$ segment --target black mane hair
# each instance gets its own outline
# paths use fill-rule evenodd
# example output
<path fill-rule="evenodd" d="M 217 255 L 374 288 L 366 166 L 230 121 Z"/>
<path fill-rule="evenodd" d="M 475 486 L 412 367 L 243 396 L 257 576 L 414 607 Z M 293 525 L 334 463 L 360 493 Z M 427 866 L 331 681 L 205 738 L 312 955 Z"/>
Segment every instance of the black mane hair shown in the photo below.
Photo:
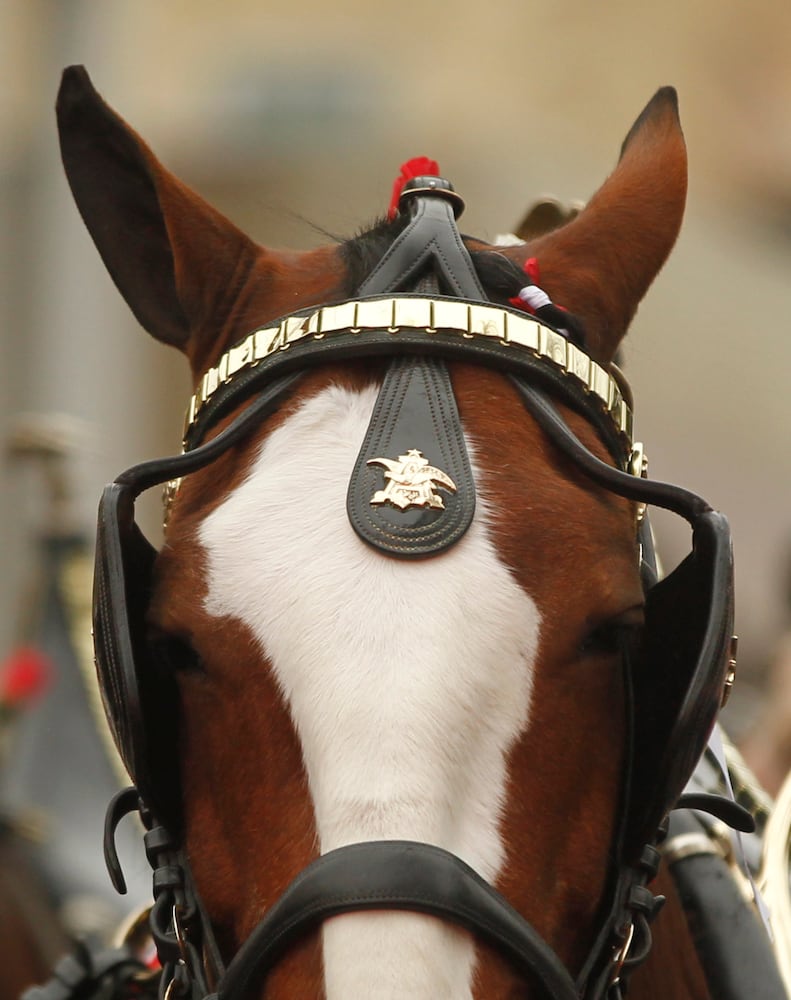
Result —
<path fill-rule="evenodd" d="M 407 226 L 410 218 L 404 213 L 400 213 L 393 219 L 380 218 L 369 228 L 342 242 L 340 248 L 346 271 L 342 295 L 350 298 L 354 295 L 395 240 Z M 468 249 L 480 281 L 490 301 L 506 307 L 528 281 L 524 271 L 507 257 L 493 249 L 469 249 L 470 237 L 461 236 Z M 554 326 L 567 329 L 572 340 L 580 345 L 585 341 L 582 324 L 578 318 L 553 305 L 545 308 L 552 313 L 541 317 Z"/>
<path fill-rule="evenodd" d="M 371 227 L 341 243 L 341 253 L 347 268 L 346 283 L 346 294 L 352 296 L 368 276 L 396 238 L 402 233 L 409 221 L 409 216 L 400 212 L 393 220 L 379 219 Z M 509 298 L 515 296 L 526 281 L 524 273 L 518 266 L 501 254 L 491 250 L 470 250 L 470 254 L 482 285 L 491 299 L 501 304 L 507 304 Z M 462 236 L 464 243 L 469 247 L 470 237 Z"/>

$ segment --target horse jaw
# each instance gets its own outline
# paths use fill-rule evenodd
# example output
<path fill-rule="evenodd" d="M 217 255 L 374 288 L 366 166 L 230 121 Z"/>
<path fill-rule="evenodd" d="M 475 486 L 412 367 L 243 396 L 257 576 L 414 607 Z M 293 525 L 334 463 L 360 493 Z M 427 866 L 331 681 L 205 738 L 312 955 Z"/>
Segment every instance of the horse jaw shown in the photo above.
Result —
<path fill-rule="evenodd" d="M 499 559 L 490 540 L 485 502 L 464 540 L 440 557 L 413 563 L 386 558 L 358 540 L 344 512 L 347 481 L 376 397 L 373 388 L 355 392 L 332 386 L 308 401 L 266 440 L 244 483 L 204 520 L 198 536 L 208 558 L 206 611 L 216 619 L 238 619 L 250 630 L 271 665 L 301 743 L 321 852 L 363 840 L 410 839 L 437 844 L 459 856 L 494 883 L 505 860 L 499 821 L 506 794 L 506 755 L 526 727 L 540 621 L 536 607 Z M 467 934 L 422 915 L 383 914 L 334 918 L 323 929 L 326 998 L 366 997 L 462 1000 L 471 997 L 475 947 Z"/>

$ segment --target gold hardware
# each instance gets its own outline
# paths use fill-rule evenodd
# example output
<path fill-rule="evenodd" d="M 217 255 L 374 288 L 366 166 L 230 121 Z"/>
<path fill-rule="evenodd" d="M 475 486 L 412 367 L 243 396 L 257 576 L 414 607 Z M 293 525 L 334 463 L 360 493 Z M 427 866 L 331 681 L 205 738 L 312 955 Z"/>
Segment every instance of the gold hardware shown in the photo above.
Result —
<path fill-rule="evenodd" d="M 321 326 L 323 334 L 328 335 L 340 329 L 350 329 L 356 332 L 366 323 L 363 317 L 364 310 L 362 307 L 368 303 L 358 303 L 353 301 L 322 308 L 323 315 Z"/>
<path fill-rule="evenodd" d="M 609 986 L 613 986 L 619 982 L 620 975 L 632 944 L 635 932 L 634 923 L 630 921 L 623 943 L 616 950 L 612 960 L 613 966 Z"/>
<path fill-rule="evenodd" d="M 566 338 L 560 334 L 546 327 L 541 326 L 539 333 L 539 354 L 551 360 L 557 365 L 567 371 L 567 348 L 568 342 Z"/>
<path fill-rule="evenodd" d="M 731 638 L 727 671 L 724 683 L 721 703 L 721 707 L 725 706 L 729 699 L 736 680 L 738 640 L 738 636 L 734 635 Z"/>
<path fill-rule="evenodd" d="M 591 360 L 587 355 L 574 344 L 569 342 L 567 346 L 567 358 L 566 369 L 568 373 L 575 376 L 587 387 L 589 383 Z"/>
<path fill-rule="evenodd" d="M 610 387 L 610 401 L 608 406 L 608 410 L 612 418 L 616 424 L 620 424 L 620 419 L 621 407 L 623 400 L 620 390 L 617 384 L 611 380 Z"/>
<path fill-rule="evenodd" d="M 172 505 L 178 494 L 182 481 L 182 477 L 167 481 L 163 489 L 163 504 L 164 508 L 163 519 L 163 529 L 167 528 Z"/>
<path fill-rule="evenodd" d="M 420 299 L 405 299 L 397 298 L 393 300 L 392 326 L 400 328 L 405 327 L 409 329 L 429 329 L 432 325 L 432 317 L 431 312 L 432 300 Z"/>
<path fill-rule="evenodd" d="M 198 408 L 197 396 L 193 395 L 189 402 L 185 416 L 182 438 L 186 440 L 187 433 L 194 422 Z"/>
<path fill-rule="evenodd" d="M 504 310 L 495 310 L 490 307 L 473 305 L 469 307 L 468 318 L 468 335 L 502 339 L 504 326 L 503 320 Z"/>
<path fill-rule="evenodd" d="M 636 441 L 633 445 L 629 463 L 628 471 L 634 476 L 640 478 L 647 478 L 648 460 L 642 442 Z"/>
<path fill-rule="evenodd" d="M 604 402 L 606 406 L 609 410 L 611 378 L 605 370 L 595 361 L 591 360 L 588 385 L 589 391 L 596 395 Z"/>
<path fill-rule="evenodd" d="M 164 992 L 163 1000 L 175 1000 L 182 995 L 179 993 L 180 987 L 177 983 L 175 976 L 170 981 Z"/>
<path fill-rule="evenodd" d="M 648 460 L 642 442 L 634 442 L 628 465 L 628 470 L 631 475 L 640 478 L 647 478 L 648 464 Z M 643 521 L 648 505 L 644 502 L 637 502 L 636 507 L 636 520 L 638 524 Z M 625 402 L 621 399 L 621 403 L 625 408 Z"/>
<path fill-rule="evenodd" d="M 540 324 L 534 321 L 520 322 L 516 330 L 513 329 L 513 317 L 512 315 L 509 330 L 509 340 L 514 343 L 527 349 L 538 356 L 539 352 L 539 336 L 541 328 Z"/>
<path fill-rule="evenodd" d="M 468 311 L 467 304 L 461 301 L 440 300 L 435 302 L 434 311 L 434 326 L 440 330 L 451 330 L 461 335 L 468 331 Z"/>
<path fill-rule="evenodd" d="M 229 375 L 233 376 L 243 368 L 251 363 L 254 359 L 254 335 L 247 338 L 235 348 L 231 348 L 227 353 L 229 358 Z"/>
<path fill-rule="evenodd" d="M 260 329 L 224 354 L 218 364 L 204 373 L 190 402 L 185 424 L 185 436 L 202 409 L 218 389 L 241 372 L 250 369 L 275 352 L 285 350 L 293 343 L 308 338 L 319 339 L 349 332 L 364 335 L 368 331 L 388 331 L 393 334 L 405 329 L 430 336 L 440 331 L 446 336 L 467 339 L 483 338 L 508 348 L 521 347 L 552 363 L 598 399 L 623 437 L 632 444 L 632 415 L 627 388 L 614 376 L 561 335 L 531 317 L 499 307 L 469 302 L 415 297 L 388 297 L 383 299 L 354 300 L 320 308 L 306 315 L 286 317 L 278 325 Z"/>
<path fill-rule="evenodd" d="M 186 931 L 181 921 L 182 913 L 182 908 L 178 905 L 174 904 L 172 908 L 172 923 L 182 962 L 188 966 L 189 962 L 189 956 L 187 946 L 187 936 Z"/>
<path fill-rule="evenodd" d="M 409 507 L 429 507 L 437 509 L 445 509 L 443 499 L 433 488 L 435 483 L 453 493 L 458 489 L 452 479 L 441 470 L 431 465 L 418 449 L 409 449 L 405 454 L 399 455 L 397 461 L 384 458 L 368 459 L 367 465 L 381 465 L 386 469 L 385 473 L 386 485 L 384 489 L 376 491 L 370 501 L 371 505 L 391 503 L 403 510 Z"/>
<path fill-rule="evenodd" d="M 621 398 L 619 403 L 617 412 L 611 412 L 610 414 L 620 431 L 629 441 L 633 440 L 634 433 L 633 428 L 633 414 L 625 399 Z"/>
<path fill-rule="evenodd" d="M 394 299 L 375 299 L 356 303 L 354 315 L 354 326 L 360 330 L 377 329 L 386 329 L 394 325 Z"/>
<path fill-rule="evenodd" d="M 429 300 L 429 321 L 425 331 L 428 333 L 436 333 L 437 331 L 435 316 L 435 306 L 436 304 L 434 300 Z"/>
<path fill-rule="evenodd" d="M 321 339 L 324 335 L 322 327 L 323 314 L 323 310 L 318 310 L 307 317 L 305 328 L 305 334 L 308 336 L 313 336 L 317 339 Z"/>
<path fill-rule="evenodd" d="M 286 321 L 287 339 L 289 343 L 299 340 L 305 337 L 308 317 L 301 317 L 297 316 L 291 318 Z"/>

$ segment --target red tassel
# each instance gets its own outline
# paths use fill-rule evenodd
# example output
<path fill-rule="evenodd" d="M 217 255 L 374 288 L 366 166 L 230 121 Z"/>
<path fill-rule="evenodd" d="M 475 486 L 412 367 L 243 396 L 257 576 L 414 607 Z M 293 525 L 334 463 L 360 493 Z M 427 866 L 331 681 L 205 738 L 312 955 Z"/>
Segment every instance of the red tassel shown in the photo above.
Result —
<path fill-rule="evenodd" d="M 49 658 L 34 647 L 21 647 L 14 651 L 0 666 L 0 705 L 8 709 L 32 700 L 41 695 L 49 684 L 54 673 L 54 668 Z"/>
<path fill-rule="evenodd" d="M 526 259 L 523 269 L 530 278 L 533 284 L 540 285 L 540 274 L 538 260 L 534 257 Z"/>
<path fill-rule="evenodd" d="M 414 157 L 400 166 L 400 174 L 395 180 L 387 216 L 388 220 L 392 221 L 398 213 L 399 200 L 405 184 L 413 178 L 423 176 L 439 176 L 439 168 L 437 162 L 425 157 Z"/>
<path fill-rule="evenodd" d="M 528 276 L 532 284 L 538 285 L 540 278 L 540 271 L 537 258 L 531 257 L 526 260 L 522 268 Z M 509 304 L 534 316 L 536 310 L 517 296 L 509 298 Z"/>

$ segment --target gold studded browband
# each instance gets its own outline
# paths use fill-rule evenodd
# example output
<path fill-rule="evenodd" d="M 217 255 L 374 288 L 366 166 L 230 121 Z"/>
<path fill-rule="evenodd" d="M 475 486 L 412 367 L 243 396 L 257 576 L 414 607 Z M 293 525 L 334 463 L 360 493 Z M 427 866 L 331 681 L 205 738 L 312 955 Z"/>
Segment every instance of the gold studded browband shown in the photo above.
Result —
<path fill-rule="evenodd" d="M 273 325 L 256 330 L 222 355 L 217 365 L 209 369 L 200 380 L 187 408 L 184 432 L 185 448 L 199 419 L 226 385 L 274 360 L 277 355 L 308 344 L 341 337 L 359 339 L 360 348 L 367 341 L 389 339 L 409 340 L 403 349 L 437 346 L 439 341 L 453 353 L 483 353 L 487 356 L 512 349 L 529 351 L 533 358 L 549 363 L 555 374 L 576 384 L 586 396 L 592 396 L 609 417 L 627 454 L 633 446 L 633 414 L 615 377 L 559 333 L 528 316 L 501 307 L 452 299 L 399 296 L 349 301 L 286 317 Z"/>

